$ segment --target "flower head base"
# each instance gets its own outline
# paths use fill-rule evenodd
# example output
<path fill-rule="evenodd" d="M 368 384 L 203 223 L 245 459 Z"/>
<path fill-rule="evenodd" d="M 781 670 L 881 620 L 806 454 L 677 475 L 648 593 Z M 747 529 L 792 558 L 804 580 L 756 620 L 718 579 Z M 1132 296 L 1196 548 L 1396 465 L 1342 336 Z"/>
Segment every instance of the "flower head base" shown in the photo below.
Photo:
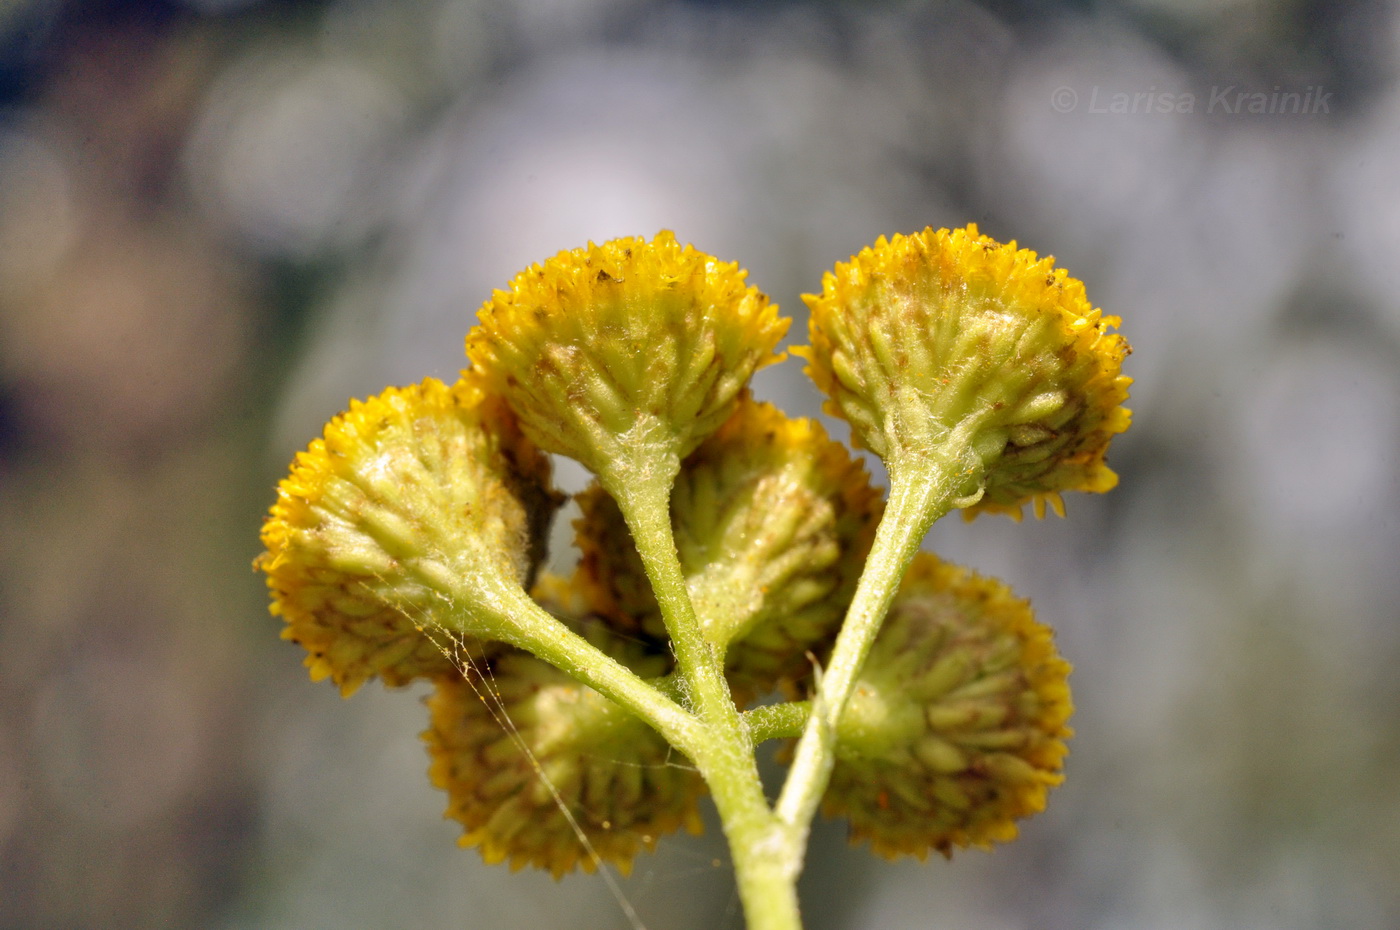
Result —
<path fill-rule="evenodd" d="M 327 425 L 323 436 L 298 455 L 262 530 L 265 553 L 254 563 L 265 572 L 273 597 L 272 612 L 285 618 L 283 637 L 303 645 L 313 680 L 331 677 L 347 696 L 376 674 L 392 686 L 453 671 L 454 661 L 483 656 L 484 643 L 447 636 L 434 619 L 452 602 L 469 607 L 478 592 L 500 584 L 526 585 L 541 556 L 546 529 L 560 498 L 548 489 L 549 461 L 523 437 L 505 405 L 483 393 L 479 380 L 471 376 L 450 387 L 432 379 L 357 402 Z M 480 639 L 494 638 L 492 629 L 480 628 Z"/>
<path fill-rule="evenodd" d="M 464 825 L 463 846 L 477 846 L 487 863 L 509 862 L 514 870 L 529 865 L 550 871 L 557 878 L 579 867 L 592 873 L 600 859 L 628 872 L 638 851 L 654 849 L 659 837 L 683 828 L 694 834 L 702 829 L 697 803 L 705 788 L 698 774 L 642 721 L 557 669 L 525 653 L 510 650 L 493 661 L 487 680 L 442 679 L 430 699 L 431 728 L 423 734 L 431 758 L 430 779 L 450 796 L 447 815 Z M 649 657 L 595 627 L 590 631 L 596 643 L 639 674 L 652 677 L 665 671 L 666 657 Z"/>
<path fill-rule="evenodd" d="M 467 338 L 467 355 L 517 411 L 528 435 L 544 449 L 573 457 L 612 485 L 628 481 L 627 468 L 651 467 L 658 453 L 677 463 L 726 420 L 740 391 L 758 368 L 781 359 L 771 353 L 789 324 L 761 292 L 745 284 L 746 271 L 677 242 L 669 231 L 652 240 L 625 238 L 562 253 L 517 275 L 507 291 L 498 291 L 479 313 L 480 324 Z"/>
<path fill-rule="evenodd" d="M 988 846 L 1016 838 L 1016 820 L 1043 810 L 1048 789 L 1061 781 L 1071 707 L 1067 679 L 1071 667 L 1054 650 L 1050 630 L 1034 621 L 1030 607 L 1001 584 L 921 553 L 907 575 L 843 716 L 838 735 L 836 767 L 823 804 L 827 815 L 848 817 L 853 841 L 868 840 L 874 851 L 890 858 L 911 854 L 923 858 L 932 849 L 949 856 L 954 846 Z"/>
<path fill-rule="evenodd" d="M 949 442 L 958 443 L 969 475 L 963 492 L 970 513 L 992 511 L 1018 514 L 1024 501 L 1034 501 L 1039 516 L 1047 502 L 1059 513 L 1062 490 L 1108 491 L 1117 481 L 1103 461 L 1110 439 L 1127 428 L 1130 414 L 1122 407 L 1130 380 L 1119 373 L 1130 346 L 1111 330 L 1120 322 L 1089 305 L 1081 283 L 1033 252 L 980 235 L 974 224 L 965 228 L 882 238 L 824 277 L 822 294 L 804 297 L 811 310 L 811 347 L 797 351 L 809 360 L 807 370 L 830 399 L 827 410 L 850 421 L 856 439 L 896 468 Z"/>
<path fill-rule="evenodd" d="M 745 397 L 731 418 L 684 462 L 671 497 L 671 514 L 680 561 L 705 639 L 727 655 L 727 674 L 737 695 L 759 696 L 808 671 L 807 653 L 835 635 L 872 540 L 881 505 L 863 465 L 813 421 L 789 418 L 774 406 Z M 605 612 L 625 629 L 639 624 L 651 636 L 664 633 L 655 602 L 617 506 L 597 487 L 580 498 L 583 514 L 577 528 L 583 569 L 602 593 Z"/>

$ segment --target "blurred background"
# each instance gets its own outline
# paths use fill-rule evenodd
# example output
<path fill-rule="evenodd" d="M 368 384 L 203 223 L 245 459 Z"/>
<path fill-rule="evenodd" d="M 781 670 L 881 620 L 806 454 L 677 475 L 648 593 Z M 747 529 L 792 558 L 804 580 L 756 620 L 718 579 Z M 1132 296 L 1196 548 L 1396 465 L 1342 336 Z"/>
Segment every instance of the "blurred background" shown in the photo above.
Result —
<path fill-rule="evenodd" d="M 1133 342 L 1135 427 L 1112 446 L 1122 485 L 1107 497 L 1070 497 L 1066 520 L 942 522 L 928 545 L 1029 595 L 1076 667 L 1077 731 L 1065 784 L 1015 844 L 946 861 L 886 863 L 847 845 L 840 823 L 819 828 L 802 888 L 810 928 L 1283 928 L 1400 927 L 1400 216 L 1400 18 L 1381 0 L 998 0 L 994 2 L 653 2 L 645 0 L 0 1 L 0 928 L 629 928 L 622 905 L 600 878 L 513 874 L 461 849 L 424 772 L 422 692 L 367 688 L 348 703 L 306 679 L 297 647 L 280 642 L 253 559 L 262 516 L 289 461 L 351 397 L 456 371 L 476 307 L 523 266 L 584 242 L 673 228 L 682 240 L 742 264 L 806 331 L 800 294 L 818 288 L 822 271 L 884 233 L 967 223 L 1058 257 Z M 618 892 L 651 930 L 742 926 L 714 824 L 704 839 L 665 840 Z M 761 373 L 756 390 L 794 414 L 817 415 L 818 397 L 792 360 Z M 559 480 L 577 491 L 585 476 L 565 466 Z"/>

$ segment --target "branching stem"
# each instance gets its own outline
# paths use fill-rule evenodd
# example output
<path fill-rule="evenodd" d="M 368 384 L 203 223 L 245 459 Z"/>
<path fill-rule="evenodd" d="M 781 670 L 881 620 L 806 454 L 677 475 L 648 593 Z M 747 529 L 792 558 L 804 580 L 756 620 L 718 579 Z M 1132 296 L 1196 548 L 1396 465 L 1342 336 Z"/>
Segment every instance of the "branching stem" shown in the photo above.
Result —
<path fill-rule="evenodd" d="M 774 815 L 762 790 L 751 735 L 732 699 L 717 652 L 705 640 L 688 591 L 674 540 L 668 503 L 673 476 L 653 472 L 658 477 L 608 489 L 618 503 L 635 540 L 674 647 L 680 672 L 687 683 L 693 709 L 702 723 L 696 747 L 687 751 L 710 787 L 730 847 L 738 889 L 750 930 L 801 930 L 796 890 L 797 871 L 790 853 L 795 837 Z"/>
<path fill-rule="evenodd" d="M 951 442 L 943 455 L 891 457 L 891 495 L 856 592 L 814 700 L 772 705 L 741 714 L 732 700 L 718 653 L 706 641 L 686 585 L 671 526 L 669 496 L 674 473 L 658 468 L 647 481 L 608 482 L 636 543 L 676 653 L 679 679 L 666 680 L 660 688 L 641 680 L 535 604 L 523 591 L 500 592 L 495 599 L 502 617 L 511 616 L 509 641 L 545 659 L 644 719 L 696 764 L 711 789 L 729 845 L 749 930 L 802 930 L 795 884 L 802 868 L 810 827 L 831 774 L 837 723 L 901 580 L 932 523 L 955 506 L 967 480 L 965 460 L 950 450 L 962 445 Z M 769 806 L 758 773 L 754 747 L 766 739 L 801 735 L 790 772 L 776 806 Z M 684 694 L 689 710 L 673 698 Z"/>

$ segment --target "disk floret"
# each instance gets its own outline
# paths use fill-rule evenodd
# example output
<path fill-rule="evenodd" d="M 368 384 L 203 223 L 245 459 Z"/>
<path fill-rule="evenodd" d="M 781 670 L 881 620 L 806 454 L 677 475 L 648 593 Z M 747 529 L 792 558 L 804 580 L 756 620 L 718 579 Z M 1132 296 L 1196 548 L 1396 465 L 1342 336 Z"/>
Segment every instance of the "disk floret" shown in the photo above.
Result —
<path fill-rule="evenodd" d="M 881 239 L 826 275 L 819 295 L 808 295 L 812 345 L 800 350 L 830 412 L 849 421 L 853 441 L 885 459 L 889 495 L 877 491 L 862 461 L 812 420 L 793 418 L 748 393 L 752 374 L 771 362 L 789 323 L 738 267 L 679 243 L 671 233 L 590 244 L 529 267 L 487 301 L 465 343 L 470 366 L 454 385 L 431 379 L 351 403 L 294 462 L 263 527 L 259 558 L 285 638 L 304 647 L 313 680 L 331 678 L 346 696 L 376 675 L 391 686 L 427 678 L 429 780 L 447 793 L 447 814 L 487 862 L 542 868 L 556 877 L 608 865 L 624 872 L 665 833 L 700 830 L 699 799 L 708 792 L 723 827 L 747 921 L 766 930 L 799 930 L 796 884 L 816 813 L 847 819 L 851 838 L 890 858 L 1008 842 L 1062 780 L 1070 729 L 1069 666 L 1026 603 L 1004 585 L 920 551 L 931 525 L 947 513 L 1060 509 L 1063 490 L 1106 491 L 1118 480 L 1104 462 L 1110 440 L 1128 426 L 1125 340 L 1054 260 L 983 236 L 972 226 Z M 578 496 L 573 573 L 536 577 L 560 495 L 550 488 L 550 453 L 577 458 L 597 479 Z M 761 776 L 759 743 L 795 737 L 780 791 Z"/>

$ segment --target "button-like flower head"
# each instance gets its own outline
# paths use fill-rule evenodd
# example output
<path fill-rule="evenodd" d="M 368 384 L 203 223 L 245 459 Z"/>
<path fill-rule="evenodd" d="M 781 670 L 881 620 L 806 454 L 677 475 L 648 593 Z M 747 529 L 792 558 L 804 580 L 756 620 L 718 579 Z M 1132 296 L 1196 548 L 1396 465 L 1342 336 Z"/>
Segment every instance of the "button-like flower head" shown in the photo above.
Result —
<path fill-rule="evenodd" d="M 1016 820 L 1043 810 L 1049 787 L 1060 784 L 1072 709 L 1067 679 L 1071 667 L 1055 651 L 1050 630 L 1034 620 L 1028 602 L 1015 598 L 1006 586 L 921 552 L 904 581 L 848 703 L 838 731 L 837 760 L 822 808 L 830 816 L 847 816 L 853 841 L 868 840 L 874 851 L 890 858 L 910 854 L 923 858 L 932 849 L 948 855 L 954 846 L 987 846 L 1016 838 Z"/>
<path fill-rule="evenodd" d="M 980 235 L 974 224 L 964 228 L 882 238 L 824 277 L 822 293 L 804 297 L 810 307 L 811 347 L 797 351 L 809 360 L 807 370 L 830 399 L 827 410 L 850 421 L 855 439 L 897 469 L 950 441 L 960 445 L 968 478 L 962 490 L 970 513 L 995 511 L 1018 514 L 1024 501 L 1033 501 L 1039 516 L 1048 502 L 1058 513 L 1062 490 L 1105 491 L 1116 485 L 1116 476 L 1103 461 L 1111 437 L 1127 429 L 1130 414 L 1122 407 L 1130 380 L 1119 373 L 1130 346 L 1111 330 L 1120 322 L 1088 304 L 1082 283 L 1033 252 Z"/>
<path fill-rule="evenodd" d="M 543 448 L 578 460 L 613 487 L 637 478 L 626 470 L 653 468 L 661 456 L 676 464 L 728 418 L 738 395 L 756 369 L 781 359 L 771 353 L 790 323 L 758 289 L 745 285 L 746 271 L 679 243 L 669 231 L 652 240 L 626 238 L 565 252 L 523 271 L 479 311 L 480 325 L 467 336 L 467 355 L 516 409 L 528 435 Z"/>
<path fill-rule="evenodd" d="M 549 487 L 549 460 L 522 435 L 505 403 L 484 393 L 478 377 L 469 376 L 451 387 L 432 379 L 357 402 L 327 425 L 323 436 L 298 455 L 262 530 L 265 552 L 255 564 L 266 573 L 274 612 L 286 620 L 282 636 L 303 645 L 313 680 L 331 677 L 347 696 L 376 674 L 392 685 L 452 671 L 454 658 L 482 656 L 483 642 L 450 637 L 433 618 L 452 603 L 466 608 L 500 584 L 527 585 L 542 554 L 546 530 L 560 499 Z M 500 631 L 484 627 L 473 631 L 484 641 Z"/>

